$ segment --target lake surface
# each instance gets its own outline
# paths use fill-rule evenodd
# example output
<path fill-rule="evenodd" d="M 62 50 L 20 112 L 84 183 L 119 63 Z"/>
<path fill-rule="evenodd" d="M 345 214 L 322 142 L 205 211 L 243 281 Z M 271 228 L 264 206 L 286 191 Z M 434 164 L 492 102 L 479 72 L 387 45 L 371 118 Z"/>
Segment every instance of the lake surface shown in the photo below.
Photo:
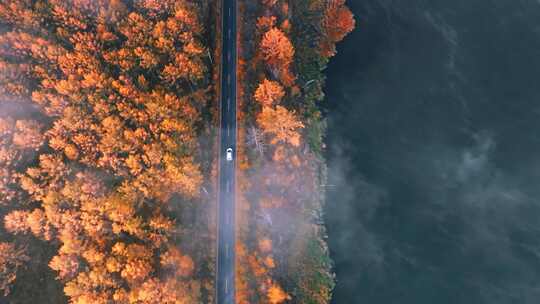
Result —
<path fill-rule="evenodd" d="M 348 0 L 349 5 L 356 15 L 358 28 L 342 43 L 328 70 L 326 110 L 329 121 L 327 156 L 330 170 L 326 213 L 331 253 L 336 265 L 337 281 L 333 304 L 424 304 L 458 304 L 538 303 L 540 296 L 540 2 L 535 0 Z"/>

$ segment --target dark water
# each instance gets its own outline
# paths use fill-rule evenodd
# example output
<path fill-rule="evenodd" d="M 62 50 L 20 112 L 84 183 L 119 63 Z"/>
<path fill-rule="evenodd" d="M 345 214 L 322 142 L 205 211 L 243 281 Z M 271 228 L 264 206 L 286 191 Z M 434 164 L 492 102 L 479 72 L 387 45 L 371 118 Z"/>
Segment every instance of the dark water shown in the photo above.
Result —
<path fill-rule="evenodd" d="M 335 261 L 338 282 L 333 302 L 337 304 L 409 304 L 432 304 L 461 303 L 465 304 L 540 303 L 540 0 L 348 0 L 358 19 L 358 28 L 339 48 L 339 53 L 329 67 L 327 92 L 329 125 L 327 144 L 331 173 L 326 212 L 332 255 Z"/>

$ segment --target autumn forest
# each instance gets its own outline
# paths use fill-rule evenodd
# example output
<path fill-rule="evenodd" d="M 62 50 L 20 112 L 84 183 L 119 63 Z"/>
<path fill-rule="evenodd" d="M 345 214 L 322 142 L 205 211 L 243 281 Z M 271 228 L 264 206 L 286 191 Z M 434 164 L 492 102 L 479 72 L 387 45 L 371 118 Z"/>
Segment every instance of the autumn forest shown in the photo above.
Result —
<path fill-rule="evenodd" d="M 0 0 L 0 218 L 0 303 L 74 303 L 78 304 L 133 303 L 215 303 L 216 190 L 219 106 L 220 1 L 162 0 Z M 237 303 L 329 303 L 334 283 L 321 210 L 324 200 L 325 163 L 323 158 L 325 121 L 318 107 L 324 100 L 324 67 L 336 51 L 335 45 L 355 27 L 355 19 L 343 0 L 259 0 L 239 1 L 238 98 L 238 160 L 236 277 Z"/>

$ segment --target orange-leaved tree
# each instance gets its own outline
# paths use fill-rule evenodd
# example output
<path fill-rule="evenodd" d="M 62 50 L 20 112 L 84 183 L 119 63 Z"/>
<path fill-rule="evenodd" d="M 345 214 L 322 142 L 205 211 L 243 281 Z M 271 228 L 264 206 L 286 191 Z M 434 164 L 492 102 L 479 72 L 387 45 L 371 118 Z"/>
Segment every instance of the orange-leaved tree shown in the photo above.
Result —
<path fill-rule="evenodd" d="M 279 103 L 285 94 L 283 87 L 277 82 L 266 79 L 264 79 L 259 85 L 256 90 L 254 96 L 255 100 L 260 103 L 264 106 L 271 106 L 275 104 Z"/>
<path fill-rule="evenodd" d="M 278 28 L 273 27 L 264 34 L 261 43 L 261 48 L 263 56 L 270 67 L 275 73 L 280 74 L 288 72 L 290 64 L 292 63 L 295 51 L 291 42 L 284 32 Z"/>
<path fill-rule="evenodd" d="M 197 127 L 207 84 L 205 50 L 199 4 L 195 1 L 155 0 L 46 0 L 38 1 L 14 0 L 0 3 L 0 21 L 4 28 L 0 36 L 0 94 L 3 102 L 18 103 L 35 110 L 34 119 L 0 118 L 0 200 L 14 202 L 19 190 L 29 203 L 21 204 L 4 218 L 5 229 L 15 234 L 30 233 L 41 239 L 59 244 L 58 252 L 48 264 L 65 284 L 64 291 L 73 303 L 198 303 L 200 285 L 191 278 L 196 265 L 188 254 L 182 254 L 172 262 L 180 264 L 175 269 L 163 262 L 175 246 L 172 240 L 179 232 L 170 203 L 172 197 L 189 200 L 198 198 L 203 175 L 195 159 L 198 148 Z M 32 161 L 21 164 L 19 160 L 27 157 Z"/>
<path fill-rule="evenodd" d="M 9 294 L 11 285 L 15 280 L 17 275 L 17 270 L 26 262 L 30 259 L 23 247 L 18 247 L 12 243 L 2 242 L 0 244 L 0 291 L 2 291 L 5 297 Z"/>
<path fill-rule="evenodd" d="M 304 127 L 303 123 L 298 119 L 294 113 L 281 106 L 277 105 L 275 109 L 270 107 L 263 107 L 262 112 L 257 116 L 257 121 L 264 134 L 269 135 L 271 144 L 286 143 L 290 144 L 296 147 L 300 146 L 301 138 L 300 130 Z"/>
<path fill-rule="evenodd" d="M 291 297 L 286 293 L 283 290 L 279 285 L 273 284 L 272 285 L 268 290 L 267 293 L 268 300 L 270 304 L 279 304 L 291 299 Z"/>
<path fill-rule="evenodd" d="M 324 13 L 324 17 L 322 20 L 322 26 L 324 31 L 324 35 L 321 41 L 321 45 L 320 45 L 322 56 L 330 57 L 336 54 L 335 44 L 341 40 L 355 28 L 355 21 L 353 13 L 350 10 L 345 4 L 345 0 L 329 0 Z"/>
<path fill-rule="evenodd" d="M 18 202 L 25 201 L 27 195 L 23 192 L 18 184 L 18 168 L 28 166 L 33 160 L 33 156 L 37 150 L 41 147 L 44 141 L 44 137 L 42 133 L 43 126 L 34 120 L 16 120 L 9 116 L 4 118 L 0 118 L 0 205 L 7 206 L 11 206 Z"/>

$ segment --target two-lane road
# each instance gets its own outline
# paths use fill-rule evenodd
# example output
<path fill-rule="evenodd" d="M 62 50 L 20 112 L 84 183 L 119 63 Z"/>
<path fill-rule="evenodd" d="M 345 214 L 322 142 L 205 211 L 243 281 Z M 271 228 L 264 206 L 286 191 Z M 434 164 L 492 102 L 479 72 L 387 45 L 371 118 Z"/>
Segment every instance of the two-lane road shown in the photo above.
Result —
<path fill-rule="evenodd" d="M 236 62 L 237 58 L 236 27 L 237 5 L 236 0 L 222 0 L 222 47 L 221 70 L 220 122 L 221 126 L 220 137 L 219 180 L 218 211 L 218 248 L 216 281 L 217 299 L 217 304 L 235 304 L 235 191 L 236 147 L 237 130 L 236 121 Z M 227 160 L 226 151 L 232 147 L 232 160 Z"/>

